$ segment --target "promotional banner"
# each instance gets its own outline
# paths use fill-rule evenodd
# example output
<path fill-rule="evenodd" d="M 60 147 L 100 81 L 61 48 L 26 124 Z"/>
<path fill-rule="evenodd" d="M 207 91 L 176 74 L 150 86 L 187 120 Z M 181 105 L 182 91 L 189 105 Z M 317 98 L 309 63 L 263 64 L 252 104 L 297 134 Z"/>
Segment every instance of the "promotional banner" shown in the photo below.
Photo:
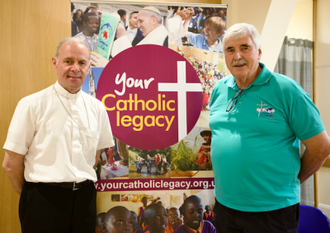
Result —
<path fill-rule="evenodd" d="M 96 232 L 115 232 L 108 224 L 104 224 L 104 217 L 110 215 L 116 217 L 112 210 L 131 210 L 132 232 L 153 232 L 160 228 L 162 232 L 172 232 L 185 223 L 182 209 L 189 200 L 196 198 L 198 207 L 202 206 L 203 219 L 212 223 L 213 219 L 212 210 L 214 205 L 212 164 L 210 158 L 211 132 L 208 125 L 209 115 L 209 103 L 213 85 L 227 74 L 222 51 L 222 41 L 226 26 L 226 5 L 186 6 L 168 6 L 163 4 L 137 3 L 133 5 L 118 3 L 88 3 L 75 1 L 72 21 L 76 22 L 79 32 L 76 36 L 86 43 L 93 43 L 91 39 L 97 37 L 98 43 L 97 52 L 102 58 L 92 53 L 92 61 L 95 56 L 100 60 L 93 61 L 93 67 L 83 86 L 83 90 L 101 101 L 107 111 L 115 141 L 115 147 L 103 149 L 96 172 L 99 180 L 95 185 L 98 194 L 97 199 L 98 226 Z M 154 224 L 153 218 L 158 210 L 163 211 L 167 218 L 161 225 Z M 110 40 L 107 36 L 113 36 L 112 47 L 105 57 L 103 41 Z M 99 19 L 98 26 L 91 26 L 90 21 L 96 15 Z M 111 25 L 111 35 L 106 32 L 104 37 L 104 26 Z M 82 28 L 77 24 L 84 20 Z M 208 232 L 206 223 L 203 232 Z M 111 17 L 111 23 L 104 19 Z M 203 221 L 199 217 L 196 221 Z"/>

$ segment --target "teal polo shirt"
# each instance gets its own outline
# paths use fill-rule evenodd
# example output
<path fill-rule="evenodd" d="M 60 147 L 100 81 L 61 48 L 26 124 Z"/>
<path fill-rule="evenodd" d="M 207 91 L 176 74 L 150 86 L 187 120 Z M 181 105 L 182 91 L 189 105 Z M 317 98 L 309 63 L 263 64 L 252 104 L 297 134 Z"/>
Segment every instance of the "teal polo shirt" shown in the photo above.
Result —
<path fill-rule="evenodd" d="M 306 140 L 324 131 L 324 127 L 319 112 L 306 92 L 293 80 L 283 75 L 271 72 L 260 62 L 262 70 L 256 79 L 251 85 L 244 89 L 235 106 L 230 112 L 226 112 L 227 105 L 237 91 L 239 90 L 232 75 L 220 80 L 215 86 L 212 93 L 210 105 L 210 120 L 209 124 L 212 132 L 211 155 L 215 180 L 215 187 L 214 191 L 216 199 L 222 204 L 230 208 L 242 211 L 254 212 L 269 211 L 286 207 L 300 202 L 300 182 L 297 176 L 300 169 L 299 140 Z"/>

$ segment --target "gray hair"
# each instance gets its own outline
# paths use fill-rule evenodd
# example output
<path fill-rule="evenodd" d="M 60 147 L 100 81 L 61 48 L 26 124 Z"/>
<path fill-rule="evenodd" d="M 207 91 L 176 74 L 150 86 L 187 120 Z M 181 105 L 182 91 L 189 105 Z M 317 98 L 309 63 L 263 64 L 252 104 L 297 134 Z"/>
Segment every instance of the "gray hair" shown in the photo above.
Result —
<path fill-rule="evenodd" d="M 239 23 L 230 27 L 226 32 L 224 36 L 223 42 L 223 46 L 225 49 L 225 43 L 226 39 L 230 39 L 235 40 L 239 39 L 247 35 L 250 35 L 251 38 L 256 47 L 256 48 L 258 51 L 261 47 L 261 38 L 259 33 L 255 27 L 253 25 L 245 23 Z"/>
<path fill-rule="evenodd" d="M 162 24 L 162 18 L 161 14 L 159 14 L 153 11 L 147 9 L 143 9 L 139 11 L 144 13 L 144 14 L 150 18 L 154 16 L 157 18 L 159 24 Z"/>
<path fill-rule="evenodd" d="M 88 49 L 81 39 L 73 37 L 68 37 L 66 38 L 65 38 L 58 44 L 56 52 L 54 56 L 57 61 L 58 58 L 60 49 L 63 44 L 68 43 L 75 43 L 80 44 L 87 48 L 88 51 Z M 90 52 L 89 54 L 89 60 L 90 58 Z"/>

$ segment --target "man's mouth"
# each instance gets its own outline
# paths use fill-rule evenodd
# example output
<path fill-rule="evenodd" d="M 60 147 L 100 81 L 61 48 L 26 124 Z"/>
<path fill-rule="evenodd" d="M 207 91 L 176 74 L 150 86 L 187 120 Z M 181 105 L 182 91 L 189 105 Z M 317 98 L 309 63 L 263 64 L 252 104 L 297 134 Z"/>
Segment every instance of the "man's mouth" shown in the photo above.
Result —
<path fill-rule="evenodd" d="M 237 60 L 239 61 L 234 61 L 232 65 L 234 67 L 242 67 L 246 65 L 248 63 L 244 60 Z"/>
<path fill-rule="evenodd" d="M 68 78 L 73 79 L 80 79 L 80 76 L 68 76 Z"/>

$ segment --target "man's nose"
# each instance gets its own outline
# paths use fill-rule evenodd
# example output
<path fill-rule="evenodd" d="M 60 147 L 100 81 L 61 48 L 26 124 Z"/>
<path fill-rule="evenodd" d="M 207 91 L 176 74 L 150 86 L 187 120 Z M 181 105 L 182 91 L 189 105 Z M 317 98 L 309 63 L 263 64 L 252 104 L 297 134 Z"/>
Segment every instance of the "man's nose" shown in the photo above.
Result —
<path fill-rule="evenodd" d="M 71 65 L 71 70 L 75 72 L 78 72 L 79 71 L 79 67 L 78 63 L 73 63 L 72 67 Z"/>
<path fill-rule="evenodd" d="M 238 51 L 234 53 L 234 59 L 237 60 L 241 59 L 242 58 L 241 53 L 242 52 Z"/>

